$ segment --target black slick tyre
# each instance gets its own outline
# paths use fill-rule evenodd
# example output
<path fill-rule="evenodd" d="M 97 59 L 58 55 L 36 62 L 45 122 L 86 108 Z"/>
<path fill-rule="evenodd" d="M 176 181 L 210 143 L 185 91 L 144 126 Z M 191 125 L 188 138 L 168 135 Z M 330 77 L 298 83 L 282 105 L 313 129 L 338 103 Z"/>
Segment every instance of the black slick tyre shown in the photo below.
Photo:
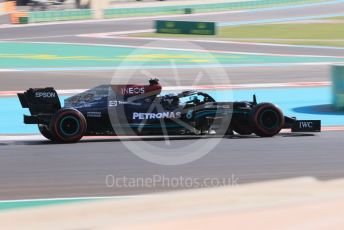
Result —
<path fill-rule="evenodd" d="M 279 108 L 274 105 L 270 103 L 261 103 L 253 107 L 250 121 L 251 125 L 252 128 L 253 126 L 253 132 L 257 135 L 261 137 L 270 137 L 274 136 L 280 132 L 284 125 L 284 116 L 282 112 Z"/>
<path fill-rule="evenodd" d="M 50 124 L 50 130 L 56 141 L 64 143 L 74 143 L 79 141 L 84 135 L 86 131 L 87 127 L 87 123 L 85 118 L 82 113 L 77 110 L 73 109 L 61 109 L 54 114 Z"/>
<path fill-rule="evenodd" d="M 38 127 L 41 134 L 43 136 L 47 139 L 53 141 L 55 141 L 55 138 L 46 125 L 39 124 Z"/>

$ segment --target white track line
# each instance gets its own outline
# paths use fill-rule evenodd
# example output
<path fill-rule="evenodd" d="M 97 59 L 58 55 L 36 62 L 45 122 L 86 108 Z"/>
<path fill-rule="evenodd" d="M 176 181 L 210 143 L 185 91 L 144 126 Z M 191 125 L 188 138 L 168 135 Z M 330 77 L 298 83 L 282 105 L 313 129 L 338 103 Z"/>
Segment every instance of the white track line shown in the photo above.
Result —
<path fill-rule="evenodd" d="M 144 68 L 141 66 L 118 66 L 110 67 L 106 66 L 92 67 L 70 67 L 44 68 L 29 68 L 7 69 L 0 69 L 0 72 L 56 72 L 63 71 L 61 72 L 72 71 L 95 71 L 99 72 L 106 71 L 124 70 L 141 69 L 170 69 L 171 66 L 162 65 L 164 66 L 144 66 Z M 276 67 L 283 67 L 306 66 L 325 66 L 337 64 L 342 64 L 342 62 L 312 62 L 310 63 L 266 63 L 260 64 L 262 63 L 248 64 L 223 64 L 215 65 L 211 64 L 207 65 L 202 65 L 203 68 L 250 68 L 271 67 L 269 68 Z M 196 65 L 179 65 L 178 68 L 181 69 L 195 69 L 201 67 Z"/>
<path fill-rule="evenodd" d="M 16 72 L 19 70 L 13 69 L 0 69 L 0 72 Z"/>
<path fill-rule="evenodd" d="M 48 201 L 46 202 L 53 201 L 77 201 L 88 200 L 92 200 L 115 199 L 123 199 L 136 198 L 148 196 L 150 195 L 124 195 L 122 196 L 99 196 L 91 197 L 93 196 L 87 197 L 77 197 L 57 198 L 51 198 L 31 199 L 26 199 L 6 200 L 0 200 L 0 204 L 5 203 L 13 203 L 32 202 L 41 202 Z"/>
<path fill-rule="evenodd" d="M 108 141 L 115 140 L 138 140 L 142 140 L 143 138 L 147 139 L 151 138 L 156 140 L 157 136 L 86 136 L 82 138 L 81 142 L 84 140 L 90 140 L 94 141 L 99 140 L 110 140 Z M 22 135 L 18 134 L 20 135 L 0 135 L 0 141 L 4 142 L 13 141 L 44 141 L 49 142 L 49 140 L 45 139 L 43 136 L 39 135 Z M 322 132 L 335 131 L 344 131 L 344 126 L 322 126 L 321 129 Z M 290 129 L 284 129 L 280 131 L 282 132 L 280 133 L 291 133 Z M 188 137 L 189 136 L 185 136 L 186 140 L 188 138 L 193 138 L 192 136 Z M 220 136 L 214 136 L 214 138 L 218 138 Z"/>
<path fill-rule="evenodd" d="M 340 50 L 344 50 L 344 47 L 326 46 L 303 45 L 297 45 L 281 44 L 267 43 L 247 42 L 233 41 L 217 40 L 199 39 L 177 38 L 166 38 L 144 37 L 131 37 L 115 36 L 111 36 L 112 34 L 114 35 L 114 33 L 110 32 L 109 33 L 87 34 L 76 35 L 78 36 L 85 37 L 90 36 L 88 37 L 97 38 L 118 39 L 143 40 L 166 41 L 178 41 L 183 42 L 183 41 L 198 43 L 224 44 L 247 45 L 261 46 L 282 47 L 300 48 L 319 49 L 325 49 Z M 131 32 L 126 34 L 135 34 L 135 31 L 129 31 Z M 120 34 L 117 35 L 127 35 L 124 33 Z M 152 30 L 147 30 L 148 32 L 152 32 Z M 140 33 L 138 29 L 137 33 Z M 235 38 L 232 39 L 235 40 Z M 142 32 L 145 33 L 147 32 Z M 311 56 L 313 55 L 308 55 Z"/>
<path fill-rule="evenodd" d="M 0 141 L 41 141 L 46 140 L 43 136 L 39 135 L 22 135 L 18 134 L 20 135 L 0 135 Z"/>
<path fill-rule="evenodd" d="M 146 29 L 144 30 L 134 30 L 128 31 L 110 32 L 100 33 L 82 34 L 77 35 L 75 36 L 81 37 L 98 38 L 113 38 L 110 36 L 123 35 L 133 34 L 142 33 L 146 33 L 153 32 L 156 30 L 154 29 Z"/>
<path fill-rule="evenodd" d="M 188 39 L 160 38 L 148 38 L 142 37 L 144 38 L 134 37 L 124 37 L 116 36 L 114 37 L 109 37 L 107 38 L 120 39 L 130 39 L 134 40 L 136 39 L 145 40 L 166 41 L 183 41 L 199 43 L 225 44 L 246 45 L 262 46 L 279 47 L 299 48 L 316 49 L 323 49 L 340 50 L 344 50 L 344 47 L 326 46 L 303 45 L 295 45 L 283 44 L 265 43 L 249 42 L 231 41 L 215 40 L 193 39 Z M 295 54 L 293 55 L 288 55 L 289 56 L 294 56 L 315 57 L 334 57 L 343 58 L 344 56 L 336 56 L 314 55 L 299 55 Z M 264 53 L 266 52 L 262 53 L 255 53 L 258 54 L 262 54 L 260 55 L 266 54 L 270 55 L 270 53 Z M 288 54 L 281 54 L 281 55 L 288 56 L 286 55 Z M 275 55 L 280 55 L 279 53 Z"/>
<path fill-rule="evenodd" d="M 129 45 L 116 45 L 92 43 L 83 43 L 61 42 L 31 42 L 33 41 L 27 42 L 19 42 L 13 41 L 13 43 L 18 43 L 39 44 L 55 44 L 59 45 L 63 44 L 70 45 L 91 46 L 102 46 L 109 47 L 128 48 L 143 49 L 162 50 L 183 51 L 195 52 L 206 53 L 210 53 L 231 54 L 256 55 L 263 56 L 271 56 L 292 57 L 316 57 L 333 58 L 337 58 L 339 59 L 344 58 L 344 56 L 338 56 L 318 55 L 286 54 L 267 53 L 251 52 L 238 52 L 228 51 L 210 50 L 188 49 L 182 48 L 178 48 L 156 47 L 147 46 Z M 4 42 L 5 41 L 0 41 L 0 42 Z"/>
<path fill-rule="evenodd" d="M 7 42 L 18 41 L 23 40 L 40 39 L 55 38 L 72 37 L 76 35 L 57 35 L 55 36 L 45 36 L 31 37 L 17 38 L 13 38 L 1 39 L 0 42 L 4 42 L 9 41 Z"/>

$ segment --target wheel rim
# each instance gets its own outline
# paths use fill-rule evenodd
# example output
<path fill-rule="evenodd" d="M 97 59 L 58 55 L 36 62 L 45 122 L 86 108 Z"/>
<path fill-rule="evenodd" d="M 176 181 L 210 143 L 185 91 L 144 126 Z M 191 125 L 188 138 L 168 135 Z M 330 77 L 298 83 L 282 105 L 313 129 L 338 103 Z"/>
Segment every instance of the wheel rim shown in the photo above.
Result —
<path fill-rule="evenodd" d="M 269 110 L 265 110 L 261 113 L 260 118 L 260 122 L 262 126 L 268 129 L 273 129 L 277 127 L 278 127 L 279 123 L 279 117 L 278 113 L 274 110 L 270 109 Z"/>
<path fill-rule="evenodd" d="M 60 127 L 61 133 L 65 136 L 73 136 L 77 134 L 79 132 L 80 128 L 80 123 L 78 119 L 73 116 L 67 116 L 62 119 L 61 119 L 60 123 Z"/>

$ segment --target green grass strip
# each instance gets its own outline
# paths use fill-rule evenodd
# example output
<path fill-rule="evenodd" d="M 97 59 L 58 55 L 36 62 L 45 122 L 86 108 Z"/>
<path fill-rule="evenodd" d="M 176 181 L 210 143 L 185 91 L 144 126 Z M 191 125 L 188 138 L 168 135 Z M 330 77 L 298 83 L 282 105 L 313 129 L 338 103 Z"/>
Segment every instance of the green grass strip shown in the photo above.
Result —
<path fill-rule="evenodd" d="M 278 24 L 256 25 L 252 25 L 232 27 L 223 27 L 219 28 L 216 38 L 223 40 L 270 43 L 300 45 L 311 45 L 334 46 L 344 46 L 344 19 L 343 23 L 339 22 L 317 23 L 312 21 L 312 23 L 298 23 Z M 148 37 L 161 37 L 184 38 L 192 38 L 215 39 L 211 36 L 189 35 L 180 35 L 148 33 L 138 34 L 131 36 Z"/>

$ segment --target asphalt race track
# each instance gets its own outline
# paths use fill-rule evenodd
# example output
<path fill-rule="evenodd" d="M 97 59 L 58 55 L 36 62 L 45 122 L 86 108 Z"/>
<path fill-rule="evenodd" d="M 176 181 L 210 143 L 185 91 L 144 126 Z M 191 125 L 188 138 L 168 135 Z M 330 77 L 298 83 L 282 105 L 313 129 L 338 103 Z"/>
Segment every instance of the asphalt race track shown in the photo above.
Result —
<path fill-rule="evenodd" d="M 176 166 L 165 166 L 153 164 L 139 158 L 129 151 L 122 142 L 115 140 L 86 140 L 76 144 L 52 144 L 46 141 L 27 140 L 23 141 L 0 141 L 0 200 L 19 199 L 67 197 L 146 194 L 154 192 L 189 188 L 184 186 L 170 187 L 161 184 L 151 187 L 106 187 L 106 175 L 118 177 L 147 178 L 158 175 L 170 178 L 179 177 L 204 178 L 208 177 L 225 178 L 236 176 L 238 184 L 265 180 L 306 176 L 313 176 L 323 180 L 344 177 L 344 166 L 343 143 L 344 133 L 339 131 L 327 131 L 314 135 L 299 136 L 284 134 L 273 138 L 233 137 L 224 138 L 217 147 L 204 157 L 192 163 Z M 20 27 L 0 28 L 0 41 L 33 42 L 43 42 L 120 45 L 141 47 L 154 40 L 119 37 L 103 38 L 78 36 L 84 34 L 130 31 L 151 29 L 154 18 L 100 21 L 78 22 L 63 24 L 39 25 Z M 0 91 L 23 90 L 30 87 L 40 87 L 53 86 L 58 89 L 75 89 L 86 88 L 111 81 L 113 70 L 33 71 L 19 72 L 10 70 L 6 72 L 0 72 Z M 311 65 L 264 67 L 249 67 L 225 68 L 232 84 L 303 82 L 330 81 L 329 68 L 327 64 Z M 279 9 L 266 11 L 234 12 L 215 14 L 182 16 L 169 16 L 168 18 L 210 21 L 244 23 L 248 21 L 256 21 L 317 15 L 325 15 L 343 13 L 344 3 L 339 1 L 335 4 L 317 5 L 292 9 Z M 344 57 L 344 50 L 339 48 L 299 47 L 234 43 L 219 43 L 208 41 L 192 41 L 207 51 L 217 51 L 300 55 L 315 55 L 337 57 Z M 180 85 L 191 85 L 196 69 L 178 69 L 179 74 L 183 76 Z M 170 69 L 154 69 L 154 74 L 172 84 L 174 79 L 170 74 Z M 178 140 L 170 140 L 176 148 L 189 144 L 191 140 Z M 179 41 L 169 41 L 164 48 L 184 48 Z M 149 141 L 158 146 L 164 144 L 164 139 L 155 139 Z M 140 84 L 147 80 L 138 75 L 134 77 Z M 206 146 L 208 139 L 204 138 L 201 144 Z M 206 79 L 199 84 L 210 84 Z M 219 83 L 224 76 L 217 76 Z M 136 140 L 127 140 L 134 144 Z"/>
<path fill-rule="evenodd" d="M 25 90 L 31 87 L 42 87 L 53 86 L 57 89 L 72 89 L 79 88 L 84 89 L 93 87 L 102 84 L 109 84 L 114 76 L 114 70 L 102 70 L 92 71 L 88 70 L 86 71 L 55 71 L 44 72 L 40 71 L 22 72 L 12 72 L 0 73 L 1 79 L 0 91 L 21 90 Z M 243 84 L 264 83 L 305 82 L 311 81 L 318 82 L 330 80 L 330 70 L 327 65 L 323 65 L 313 66 L 273 67 L 256 67 L 234 68 L 225 68 L 225 75 L 216 76 L 216 79 L 208 80 L 203 77 L 199 84 L 204 85 L 210 84 L 215 80 L 220 83 L 225 79 L 229 79 L 232 84 Z M 163 80 L 166 86 L 170 85 L 172 86 L 176 84 L 176 80 L 169 69 L 148 69 L 149 72 Z M 181 86 L 189 86 L 194 84 L 194 77 L 197 76 L 198 69 L 178 69 L 178 75 L 183 76 L 179 81 Z M 132 82 L 146 84 L 148 80 L 139 73 L 136 73 L 131 79 Z"/>
<path fill-rule="evenodd" d="M 155 175 L 164 176 L 168 178 L 211 178 L 215 177 L 220 179 L 235 176 L 238 184 L 272 179 L 287 178 L 303 176 L 312 176 L 322 179 L 332 179 L 342 177 L 344 173 L 343 165 L 344 159 L 341 143 L 344 136 L 342 132 L 325 132 L 312 136 L 292 136 L 287 134 L 271 138 L 244 137 L 238 138 L 224 138 L 216 148 L 203 158 L 188 164 L 176 166 L 165 166 L 153 164 L 139 158 L 126 149 L 122 143 L 116 140 L 86 141 L 76 144 L 50 144 L 44 141 L 26 141 L 0 142 L 0 181 L 1 185 L 0 199 L 44 198 L 84 196 L 127 195 L 141 194 L 174 189 L 185 189 L 189 187 L 169 187 L 161 183 L 149 188 L 137 187 L 106 187 L 106 177 L 110 175 L 119 178 L 151 178 Z M 171 144 L 178 148 L 192 140 L 172 140 Z M 164 139 L 152 141 L 153 145 L 164 146 Z M 208 140 L 204 139 L 202 143 L 206 145 Z"/>

